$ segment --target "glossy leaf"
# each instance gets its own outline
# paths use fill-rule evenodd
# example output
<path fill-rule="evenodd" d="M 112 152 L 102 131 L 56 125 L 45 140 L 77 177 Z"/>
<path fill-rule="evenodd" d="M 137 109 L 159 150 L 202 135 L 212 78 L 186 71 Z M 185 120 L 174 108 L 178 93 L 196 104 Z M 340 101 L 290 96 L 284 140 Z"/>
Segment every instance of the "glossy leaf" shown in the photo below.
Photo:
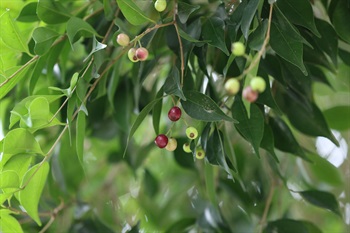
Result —
<path fill-rule="evenodd" d="M 73 48 L 74 41 L 75 43 L 78 38 L 77 39 L 77 34 L 80 32 L 84 34 L 84 36 L 88 37 L 93 35 L 98 36 L 98 35 L 94 28 L 89 24 L 83 20 L 79 18 L 75 17 L 71 17 L 67 23 L 67 34 L 71 45 Z"/>
<path fill-rule="evenodd" d="M 76 146 L 78 158 L 81 165 L 82 167 L 84 164 L 84 145 L 85 133 L 86 121 L 86 117 L 85 112 L 81 110 L 81 111 L 78 112 L 76 128 Z"/>
<path fill-rule="evenodd" d="M 141 25 L 145 23 L 146 22 L 150 22 L 155 23 L 153 20 L 146 16 L 142 10 L 132 1 L 128 0 L 116 0 L 119 7 L 125 17 L 131 24 L 136 25 Z"/>
<path fill-rule="evenodd" d="M 163 88 L 165 93 L 169 95 L 171 95 L 173 94 L 177 96 L 183 100 L 186 101 L 186 97 L 185 97 L 181 87 L 180 79 L 180 75 L 179 71 L 176 67 L 172 69 L 169 75 L 164 84 Z"/>
<path fill-rule="evenodd" d="M 323 114 L 328 123 L 330 127 L 330 128 L 338 130 L 346 130 L 350 128 L 350 120 L 349 122 L 350 116 L 350 106 L 335 106 L 324 111 Z"/>
<path fill-rule="evenodd" d="M 38 3 L 36 2 L 31 2 L 27 4 L 22 8 L 22 9 L 19 15 L 16 20 L 22 22 L 32 22 L 39 21 L 39 19 L 36 13 L 36 11 Z"/>
<path fill-rule="evenodd" d="M 39 0 L 37 8 L 37 14 L 40 19 L 44 22 L 48 24 L 58 24 L 63 23 L 69 20 L 70 16 L 69 11 L 63 7 L 63 6 L 60 2 L 51 0 Z"/>
<path fill-rule="evenodd" d="M 224 120 L 227 121 L 237 122 L 236 120 L 226 115 L 214 101 L 208 96 L 199 92 L 195 91 L 184 91 L 184 94 L 186 98 L 186 101 L 182 100 L 181 101 L 182 106 L 186 113 L 190 116 L 195 119 L 209 122 L 216 121 Z"/>
<path fill-rule="evenodd" d="M 235 127 L 242 136 L 246 140 L 251 143 L 257 156 L 260 157 L 259 150 L 260 145 L 263 138 L 264 130 L 264 117 L 262 113 L 256 104 L 250 104 L 250 119 L 246 109 L 242 100 L 239 96 L 236 96 L 234 102 L 232 106 L 232 116 L 238 120 L 239 124 L 235 124 Z"/>
<path fill-rule="evenodd" d="M 178 12 L 177 16 L 178 16 L 181 23 L 184 24 L 186 23 L 190 15 L 195 11 L 201 7 L 198 5 L 194 5 L 188 4 L 184 2 L 178 2 Z"/>
<path fill-rule="evenodd" d="M 279 220 L 268 222 L 268 224 L 264 230 L 263 233 L 272 233 L 276 232 L 291 233 L 296 233 L 294 232 L 303 233 L 322 233 L 322 231 L 316 227 L 313 223 L 306 221 L 301 221 L 290 219 L 279 219 Z"/>
<path fill-rule="evenodd" d="M 241 22 L 241 29 L 243 34 L 246 39 L 248 38 L 249 30 L 255 14 L 257 10 L 259 4 L 259 0 L 250 0 L 244 9 L 244 10 Z"/>
<path fill-rule="evenodd" d="M 26 211 L 31 218 L 40 226 L 41 222 L 40 218 L 38 214 L 38 206 L 42 191 L 43 191 L 50 168 L 48 162 L 44 162 L 31 167 L 25 175 L 22 181 L 21 186 L 22 187 L 26 185 L 24 189 L 20 191 L 18 195 L 20 203 Z"/>
<path fill-rule="evenodd" d="M 9 211 L 6 209 L 0 209 L 0 232 L 8 233 L 12 232 L 19 233 L 23 233 L 22 227 L 16 218 L 10 215 Z"/>
<path fill-rule="evenodd" d="M 33 38 L 35 42 L 34 52 L 39 55 L 43 55 L 44 54 L 50 50 L 51 46 L 55 40 L 59 35 L 56 31 L 53 31 L 53 30 L 46 27 L 39 27 L 35 29 L 33 33 Z"/>
<path fill-rule="evenodd" d="M 229 53 L 229 52 L 226 46 L 225 42 L 224 21 L 218 17 L 210 17 L 204 24 L 202 29 L 202 33 L 203 39 L 209 41 L 208 44 L 218 48 L 224 52 L 228 57 Z"/>
<path fill-rule="evenodd" d="M 309 191 L 304 191 L 300 192 L 300 194 L 305 200 L 314 205 L 331 211 L 340 216 L 342 216 L 341 215 L 338 202 L 333 194 L 327 192 L 315 190 L 307 190 Z"/>

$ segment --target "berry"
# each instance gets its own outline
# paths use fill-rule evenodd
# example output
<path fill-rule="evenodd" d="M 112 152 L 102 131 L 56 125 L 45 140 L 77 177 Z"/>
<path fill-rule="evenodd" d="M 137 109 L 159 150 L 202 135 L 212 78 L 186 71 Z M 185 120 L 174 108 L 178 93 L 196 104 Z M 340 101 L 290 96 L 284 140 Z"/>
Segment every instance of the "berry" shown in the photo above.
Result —
<path fill-rule="evenodd" d="M 175 106 L 171 108 L 168 113 L 168 118 L 172 121 L 178 121 L 180 118 L 182 113 L 180 108 L 176 106 Z"/>
<path fill-rule="evenodd" d="M 128 58 L 133 62 L 138 62 L 139 60 L 136 55 L 136 50 L 135 48 L 131 48 L 128 52 Z"/>
<path fill-rule="evenodd" d="M 166 135 L 162 134 L 158 135 L 155 139 L 155 143 L 159 148 L 163 148 L 167 146 L 168 142 L 168 137 Z"/>
<path fill-rule="evenodd" d="M 232 45 L 231 49 L 232 53 L 236 56 L 243 56 L 245 53 L 245 45 L 241 42 L 234 42 Z"/>
<path fill-rule="evenodd" d="M 159 12 L 162 12 L 166 9 L 167 5 L 167 4 L 166 0 L 157 0 L 154 5 L 155 9 Z"/>
<path fill-rule="evenodd" d="M 261 77 L 257 76 L 258 77 L 254 77 L 250 82 L 250 85 L 252 89 L 253 90 L 258 92 L 261 93 L 266 89 L 266 84 L 265 80 Z"/>
<path fill-rule="evenodd" d="M 118 35 L 117 38 L 117 43 L 120 45 L 125 47 L 126 46 L 129 44 L 130 40 L 129 36 L 123 33 L 122 33 Z"/>
<path fill-rule="evenodd" d="M 201 148 L 197 148 L 196 151 L 196 158 L 199 159 L 203 159 L 205 156 L 205 151 Z"/>
<path fill-rule="evenodd" d="M 196 139 L 198 136 L 198 132 L 196 128 L 192 127 L 188 127 L 186 130 L 186 134 L 189 139 Z"/>
<path fill-rule="evenodd" d="M 183 146 L 183 150 L 187 153 L 191 153 L 192 151 L 190 147 L 190 144 L 188 143 L 184 143 Z"/>
<path fill-rule="evenodd" d="M 229 95 L 233 95 L 237 94 L 238 90 L 239 92 L 240 84 L 238 80 L 234 78 L 231 78 L 227 80 L 224 86 L 225 90 Z"/>
<path fill-rule="evenodd" d="M 166 150 L 170 151 L 174 151 L 177 147 L 177 141 L 176 139 L 171 137 L 170 139 L 169 137 L 168 143 L 165 148 Z"/>
<path fill-rule="evenodd" d="M 258 92 L 253 90 L 250 86 L 245 87 L 242 94 L 244 99 L 245 98 L 248 102 L 251 102 L 249 103 L 255 102 L 258 97 L 259 93 Z"/>
<path fill-rule="evenodd" d="M 135 54 L 138 59 L 138 60 L 143 61 L 145 61 L 148 57 L 148 50 L 145 48 L 141 47 L 137 49 Z"/>

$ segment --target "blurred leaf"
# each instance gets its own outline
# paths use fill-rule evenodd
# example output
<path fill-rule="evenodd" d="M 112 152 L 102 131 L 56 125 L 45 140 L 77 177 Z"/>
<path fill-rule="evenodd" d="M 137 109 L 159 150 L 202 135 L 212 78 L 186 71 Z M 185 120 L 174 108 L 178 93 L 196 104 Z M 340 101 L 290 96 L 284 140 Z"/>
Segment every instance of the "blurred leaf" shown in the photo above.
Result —
<path fill-rule="evenodd" d="M 34 30 L 33 34 L 33 38 L 35 42 L 35 45 L 34 50 L 35 54 L 42 55 L 49 51 L 51 47 L 51 46 L 55 40 L 59 35 L 56 31 L 53 31 L 53 30 L 46 27 L 38 27 Z"/>
<path fill-rule="evenodd" d="M 13 156 L 7 161 L 2 170 L 3 171 L 16 171 L 16 174 L 18 175 L 20 182 L 27 171 L 32 161 L 33 157 L 32 155 L 28 154 L 19 154 Z"/>
<path fill-rule="evenodd" d="M 338 50 L 339 56 L 343 61 L 346 65 L 350 66 L 350 52 L 345 51 L 347 50 L 340 49 Z"/>
<path fill-rule="evenodd" d="M 6 209 L 0 209 L 0 232 L 7 233 L 13 232 L 18 233 L 23 233 L 22 227 L 21 226 L 17 219 L 9 214 L 9 211 Z"/>
<path fill-rule="evenodd" d="M 202 30 L 202 35 L 204 40 L 211 41 L 207 43 L 218 48 L 224 52 L 228 57 L 229 53 L 229 52 L 226 46 L 225 41 L 224 22 L 221 18 L 217 17 L 210 17 L 204 24 Z"/>
<path fill-rule="evenodd" d="M 27 4 L 22 8 L 22 9 L 19 15 L 16 20 L 22 22 L 32 22 L 39 21 L 39 19 L 36 12 L 38 3 L 36 2 L 31 2 Z"/>
<path fill-rule="evenodd" d="M 61 2 L 50 0 L 39 0 L 37 8 L 37 14 L 40 19 L 44 22 L 48 24 L 58 24 L 66 22 L 70 17 L 69 11 L 65 8 L 62 6 Z"/>
<path fill-rule="evenodd" d="M 43 191 L 50 168 L 48 162 L 44 162 L 34 166 L 28 170 L 23 179 L 21 185 L 24 189 L 18 192 L 20 203 L 26 211 L 31 218 L 41 227 L 41 221 L 38 214 L 38 206 L 42 191 Z"/>
<path fill-rule="evenodd" d="M 244 36 L 247 40 L 249 32 L 251 24 L 255 15 L 259 4 L 259 0 L 250 0 L 244 9 L 241 22 L 241 29 Z"/>
<path fill-rule="evenodd" d="M 327 109 L 328 110 L 323 111 L 323 115 L 324 115 L 330 127 L 330 128 L 338 130 L 346 130 L 350 128 L 350 120 L 349 122 L 350 116 L 350 106 L 335 106 L 335 107 Z"/>
<path fill-rule="evenodd" d="M 159 134 L 159 130 L 160 120 L 162 109 L 163 103 L 161 98 L 155 105 L 152 112 L 152 117 L 153 127 L 156 134 L 157 135 Z M 157 99 L 162 97 L 163 95 L 163 87 L 157 92 L 156 97 Z"/>
<path fill-rule="evenodd" d="M 76 148 L 79 161 L 80 162 L 82 167 L 84 166 L 84 141 L 85 137 L 86 119 L 86 114 L 84 111 L 80 110 L 78 113 L 76 127 Z"/>
<path fill-rule="evenodd" d="M 309 191 L 305 191 L 299 192 L 302 197 L 307 201 L 312 204 L 319 207 L 324 208 L 333 212 L 341 217 L 341 215 L 338 202 L 334 196 L 334 195 L 328 192 L 321 191 L 315 190 L 307 190 Z"/>
<path fill-rule="evenodd" d="M 182 100 L 181 101 L 182 106 L 186 113 L 190 116 L 195 119 L 209 122 L 216 121 L 224 120 L 227 121 L 231 121 L 235 123 L 237 122 L 236 120 L 226 115 L 214 101 L 208 96 L 199 92 L 195 91 L 184 91 L 184 94 L 187 100 L 186 101 Z"/>
<path fill-rule="evenodd" d="M 105 12 L 106 19 L 111 20 L 113 19 L 113 14 L 114 14 L 113 10 L 114 10 L 112 6 L 111 8 L 111 1 L 115 1 L 113 0 L 103 0 L 104 14 Z"/>
<path fill-rule="evenodd" d="M 349 3 L 345 0 L 339 0 L 335 1 L 332 1 L 328 9 L 329 13 L 330 19 L 339 37 L 345 41 L 350 44 L 350 24 L 343 22 L 347 22 L 348 17 L 350 14 L 350 10 Z"/>
<path fill-rule="evenodd" d="M 260 157 L 259 150 L 260 145 L 263 137 L 264 131 L 264 117 L 262 113 L 256 104 L 250 104 L 250 118 L 248 118 L 247 110 L 246 109 L 240 96 L 236 96 L 234 102 L 232 106 L 232 116 L 240 122 L 237 124 L 235 124 L 235 127 L 239 133 L 243 136 L 244 139 L 251 143 L 257 156 Z"/>
<path fill-rule="evenodd" d="M 140 25 L 145 23 L 146 22 L 150 22 L 155 23 L 152 19 L 148 18 L 143 12 L 133 1 L 127 0 L 116 0 L 119 7 L 125 17 L 131 24 L 136 25 Z"/>
<path fill-rule="evenodd" d="M 77 35 L 79 32 L 83 33 L 84 37 L 89 37 L 94 36 L 92 35 L 98 36 L 98 35 L 94 28 L 89 24 L 83 20 L 79 18 L 75 17 L 71 17 L 67 23 L 67 29 L 66 27 L 68 38 L 73 49 L 73 44 L 78 40 Z"/>
<path fill-rule="evenodd" d="M 155 196 L 159 190 L 159 185 L 157 180 L 151 172 L 147 169 L 145 169 L 145 173 L 143 183 L 145 190 L 146 194 L 151 198 Z"/>
<path fill-rule="evenodd" d="M 19 188 L 20 182 L 19 176 L 15 170 L 8 170 L 6 171 L 1 171 L 0 174 L 0 189 L 9 188 Z"/>
<path fill-rule="evenodd" d="M 276 155 L 274 150 L 275 146 L 273 133 L 271 128 L 270 125 L 269 125 L 265 123 L 264 126 L 264 132 L 263 137 L 261 141 L 260 147 L 264 149 L 269 152 L 277 163 L 279 162 L 279 161 Z"/>
<path fill-rule="evenodd" d="M 187 232 L 187 228 L 188 228 L 196 223 L 196 219 L 194 218 L 183 218 L 173 223 L 165 232 L 166 233 L 174 233 Z"/>
<path fill-rule="evenodd" d="M 185 97 L 181 87 L 179 70 L 175 67 L 174 67 L 169 74 L 169 75 L 164 84 L 163 88 L 165 93 L 169 95 L 175 94 L 173 95 L 177 96 L 183 100 L 186 101 L 186 97 Z"/>
<path fill-rule="evenodd" d="M 315 66 L 310 64 L 306 66 L 309 68 L 310 77 L 314 80 L 325 84 L 332 88 L 332 86 L 328 80 L 325 74 L 322 70 L 322 69 L 317 66 Z"/>
<path fill-rule="evenodd" d="M 186 23 L 190 15 L 195 11 L 201 7 L 197 5 L 191 5 L 184 2 L 178 2 L 178 11 L 177 16 L 178 16 L 181 23 L 184 24 Z"/>
<path fill-rule="evenodd" d="M 321 36 L 315 24 L 312 7 L 309 1 L 305 0 L 301 1 L 297 1 L 291 2 L 287 0 L 279 0 L 276 4 L 279 9 L 283 12 L 288 19 L 290 21 L 294 24 L 305 27 L 306 28 L 313 32 L 312 33 L 318 37 L 322 37 Z"/>
<path fill-rule="evenodd" d="M 334 73 L 336 72 L 336 70 L 335 68 L 329 60 L 321 50 L 316 47 L 316 46 L 312 49 L 307 46 L 305 46 L 304 49 L 304 59 L 305 63 L 307 63 L 322 66 L 328 69 Z"/>
<path fill-rule="evenodd" d="M 273 233 L 277 232 L 290 233 L 297 233 L 295 232 L 302 233 L 322 233 L 322 231 L 316 227 L 313 223 L 306 221 L 300 221 L 289 219 L 279 219 L 279 220 L 268 222 L 268 224 L 264 230 L 263 233 Z"/>

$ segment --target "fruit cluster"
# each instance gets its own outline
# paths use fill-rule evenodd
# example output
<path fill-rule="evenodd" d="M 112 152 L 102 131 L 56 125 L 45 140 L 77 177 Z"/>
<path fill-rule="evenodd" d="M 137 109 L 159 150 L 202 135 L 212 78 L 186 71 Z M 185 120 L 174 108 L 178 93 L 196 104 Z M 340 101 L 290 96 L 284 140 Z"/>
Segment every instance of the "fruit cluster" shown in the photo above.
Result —
<path fill-rule="evenodd" d="M 148 57 L 149 54 L 147 49 L 143 47 L 138 47 L 140 48 L 130 48 L 128 52 L 128 57 L 132 62 L 145 61 Z M 130 39 L 128 35 L 124 33 L 122 33 L 118 35 L 116 40 L 118 44 L 124 47 L 128 46 L 130 42 Z"/>

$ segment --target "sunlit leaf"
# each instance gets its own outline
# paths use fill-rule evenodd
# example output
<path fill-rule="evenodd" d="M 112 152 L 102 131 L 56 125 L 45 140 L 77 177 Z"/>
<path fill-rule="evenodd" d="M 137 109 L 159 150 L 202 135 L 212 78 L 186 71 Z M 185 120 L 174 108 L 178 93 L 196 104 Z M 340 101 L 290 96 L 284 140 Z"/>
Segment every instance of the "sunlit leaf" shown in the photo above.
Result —
<path fill-rule="evenodd" d="M 140 25 L 145 23 L 146 22 L 150 22 L 155 23 L 154 21 L 145 15 L 142 11 L 133 1 L 127 0 L 116 0 L 119 7 L 125 17 L 131 24 L 136 25 Z"/>
<path fill-rule="evenodd" d="M 10 215 L 9 210 L 5 209 L 1 209 L 0 212 L 0 232 L 8 233 L 12 232 L 19 233 L 23 233 L 22 227 L 16 218 Z"/>
<path fill-rule="evenodd" d="M 33 33 L 33 38 L 35 42 L 34 52 L 39 55 L 42 55 L 46 53 L 51 47 L 51 46 L 55 40 L 59 35 L 57 32 L 46 27 L 39 27 L 35 29 Z"/>
<path fill-rule="evenodd" d="M 48 24 L 57 24 L 65 22 L 69 19 L 71 15 L 70 15 L 69 11 L 65 8 L 62 6 L 61 2 L 50 0 L 39 0 L 37 8 L 37 14 L 40 19 L 44 22 Z"/>
<path fill-rule="evenodd" d="M 67 23 L 67 33 L 71 46 L 73 47 L 74 42 L 76 42 L 78 35 L 78 33 L 80 33 L 86 37 L 92 37 L 93 35 L 98 36 L 98 35 L 94 28 L 89 24 L 85 21 L 79 18 L 75 17 L 71 17 Z"/>
<path fill-rule="evenodd" d="M 0 172 L 0 189 L 9 188 L 19 188 L 20 182 L 19 176 L 18 175 L 16 171 L 12 170 L 6 170 L 8 171 L 4 171 Z"/>

